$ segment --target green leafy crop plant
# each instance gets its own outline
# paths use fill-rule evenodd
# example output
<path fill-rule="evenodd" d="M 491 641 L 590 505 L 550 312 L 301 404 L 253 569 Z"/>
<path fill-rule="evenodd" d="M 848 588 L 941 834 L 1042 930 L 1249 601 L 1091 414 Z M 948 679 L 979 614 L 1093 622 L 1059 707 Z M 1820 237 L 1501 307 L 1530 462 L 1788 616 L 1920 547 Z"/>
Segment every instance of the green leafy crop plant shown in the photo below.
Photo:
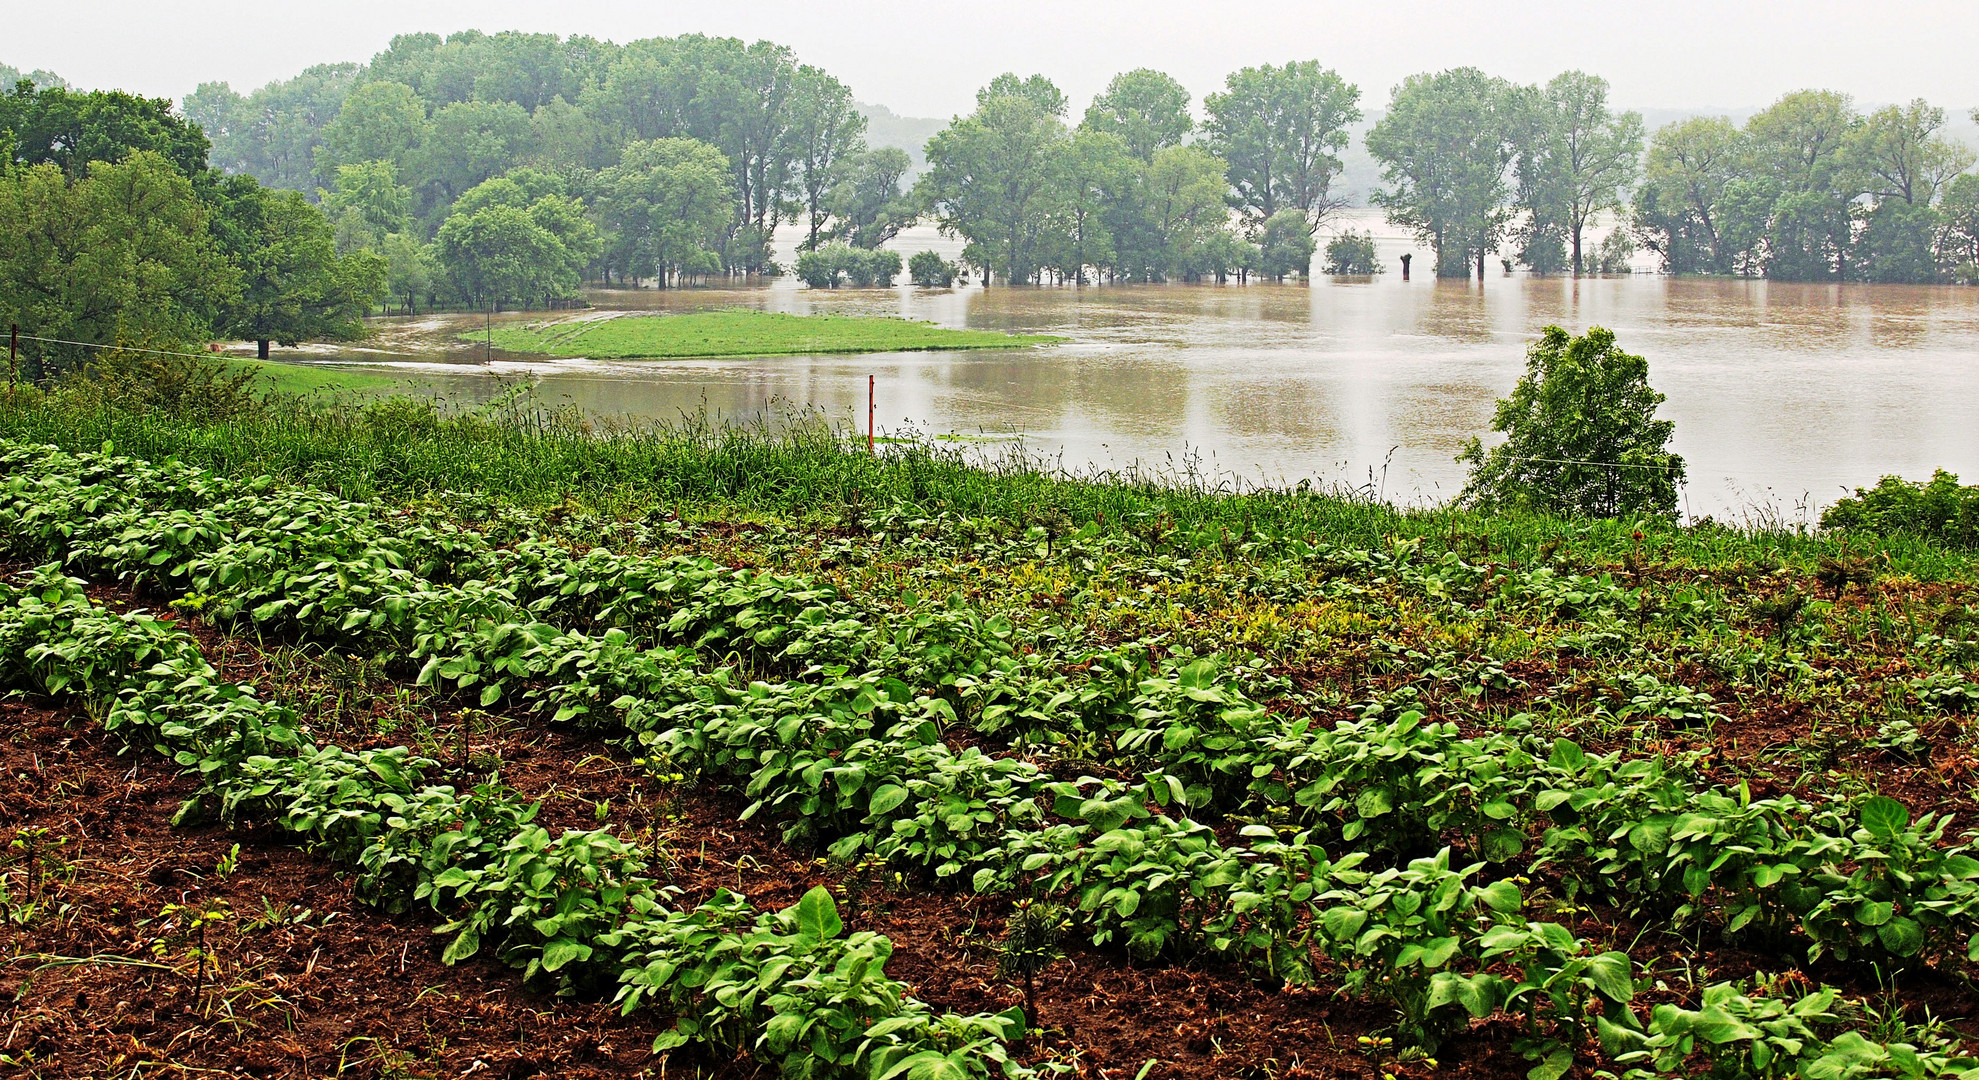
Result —
<path fill-rule="evenodd" d="M 508 793 L 490 784 L 460 798 L 453 789 L 418 784 L 435 763 L 409 757 L 404 748 L 356 752 L 312 745 L 289 712 L 221 679 L 182 629 L 139 612 L 115 614 L 89 601 L 77 582 L 46 566 L 21 587 L 0 586 L 0 664 L 9 684 L 108 705 L 106 727 L 198 771 L 204 786 L 181 813 L 272 816 L 307 843 L 360 868 L 359 893 L 392 908 L 420 899 L 458 916 L 441 930 L 456 934 L 445 955 L 450 962 L 472 955 L 490 938 L 526 976 L 555 975 L 566 990 L 623 981 L 628 1011 L 640 1002 L 636 990 L 654 985 L 653 956 L 685 945 L 679 930 L 711 908 L 727 921 L 749 913 L 726 894 L 687 914 L 661 905 L 670 890 L 646 877 L 628 845 L 603 831 L 548 835 Z M 867 933 L 838 942 L 841 929 L 827 892 L 816 890 L 788 913 L 761 917 L 800 924 L 805 948 L 751 980 L 753 989 L 768 992 L 768 1011 L 743 1010 L 724 1026 L 685 1016 L 662 1045 L 699 1041 L 731 1048 L 763 1046 L 825 1063 L 802 1074 L 883 1078 L 939 1061 L 954 1076 L 1028 1075 L 1008 1060 L 1001 1043 L 1021 1030 L 1021 1017 L 936 1015 L 881 973 L 886 942 Z M 731 1009 L 719 979 L 681 981 L 674 1006 Z M 759 938 L 720 931 L 691 943 L 702 958 L 753 947 Z M 794 1033 L 784 1018 L 808 1012 L 831 1023 Z M 860 1008 L 847 1010 L 847 982 L 866 995 Z M 848 974 L 847 954 L 863 954 Z M 449 825 L 435 828 L 434 808 Z"/>
<path fill-rule="evenodd" d="M 18 554 L 62 555 L 79 568 L 196 589 L 212 614 L 398 652 L 430 681 L 489 703 L 532 703 L 558 720 L 616 727 L 669 762 L 739 786 L 796 841 L 828 843 L 841 858 L 867 850 L 986 888 L 1068 897 L 1093 938 L 1147 954 L 1231 954 L 1272 978 L 1303 982 L 1314 954 L 1342 960 L 1324 919 L 1367 900 L 1365 875 L 1403 869 L 1453 840 L 1480 861 L 1465 876 L 1526 856 L 1568 884 L 1660 915 L 1805 935 L 1811 954 L 1896 959 L 1961 950 L 1972 929 L 1973 859 L 1940 845 L 1943 826 L 1878 797 L 1758 800 L 1695 780 L 1689 759 L 1592 755 L 1515 717 L 1500 731 L 1468 737 L 1413 710 L 1369 709 L 1360 721 L 1321 723 L 1258 703 L 1286 685 L 1246 664 L 1059 632 L 1016 635 L 1009 614 L 908 600 L 900 610 L 852 602 L 838 589 L 805 576 L 725 567 L 706 559 L 574 552 L 551 534 L 490 539 L 430 516 L 409 516 L 264 484 L 232 484 L 194 470 L 21 451 L 3 457 L 11 497 L 0 518 Z M 1539 614 L 1595 629 L 1691 618 L 1701 598 L 1672 605 L 1609 577 L 1472 565 L 1450 555 L 1428 561 L 1409 543 L 1384 552 L 1308 550 L 1315 572 L 1300 578 L 1268 565 L 1188 567 L 1142 555 L 1139 566 L 1213 576 L 1220 589 L 1292 598 L 1400 589 L 1429 611 Z M 1371 961 L 1421 1038 L 1433 1039 L 1435 1009 L 1492 1010 L 1523 1002 L 1542 1067 L 1579 1040 L 1596 999 L 1615 1005 L 1613 959 L 1488 903 L 1496 916 L 1453 933 L 1455 951 L 1428 969 L 1416 953 Z M 1109 777 L 1057 775 L 1050 754 L 1036 762 L 946 745 L 943 733 L 969 724 L 1047 749 L 1083 731 Z M 1277 806 L 1299 815 L 1295 833 L 1255 825 L 1229 846 L 1202 824 Z M 1525 993 L 1479 981 L 1487 955 L 1547 957 Z M 1406 968 L 1448 977 L 1421 994 L 1394 980 Z M 924 527 L 905 522 L 903 540 L 940 552 Z M 379 867 L 416 875 L 408 860 L 380 855 Z M 1086 538 L 1061 546 L 1056 558 L 1078 562 Z M 1417 906 L 1442 885 L 1405 886 Z"/>

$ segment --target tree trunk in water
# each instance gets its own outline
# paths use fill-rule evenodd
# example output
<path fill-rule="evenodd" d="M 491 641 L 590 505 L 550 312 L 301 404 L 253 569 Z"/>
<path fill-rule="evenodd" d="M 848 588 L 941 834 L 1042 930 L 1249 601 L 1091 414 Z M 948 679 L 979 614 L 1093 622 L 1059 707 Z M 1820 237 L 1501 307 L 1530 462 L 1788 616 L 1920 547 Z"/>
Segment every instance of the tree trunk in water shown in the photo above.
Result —
<path fill-rule="evenodd" d="M 1583 272 L 1582 241 L 1581 229 L 1577 228 L 1573 230 L 1572 243 L 1572 263 L 1574 276 L 1580 276 Z"/>
<path fill-rule="evenodd" d="M 1485 280 L 1486 270 L 1486 254 L 1481 248 L 1478 255 L 1478 279 L 1481 286 Z"/>
<path fill-rule="evenodd" d="M 257 339 L 257 357 L 261 360 L 268 360 L 270 357 L 270 339 Z"/>

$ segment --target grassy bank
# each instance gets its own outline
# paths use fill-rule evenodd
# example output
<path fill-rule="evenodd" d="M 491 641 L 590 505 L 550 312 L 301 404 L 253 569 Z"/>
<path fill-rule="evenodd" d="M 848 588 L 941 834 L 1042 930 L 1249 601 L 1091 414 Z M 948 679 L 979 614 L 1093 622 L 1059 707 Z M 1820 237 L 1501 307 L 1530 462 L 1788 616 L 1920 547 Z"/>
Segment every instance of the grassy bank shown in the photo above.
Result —
<path fill-rule="evenodd" d="M 728 310 L 669 315 L 567 319 L 494 329 L 494 346 L 512 352 L 604 359 L 669 359 L 1027 347 L 1063 341 L 1056 337 L 953 329 L 895 318 L 824 315 L 805 316 L 748 310 Z"/>
<path fill-rule="evenodd" d="M 1250 550 L 1315 539 L 1372 546 L 1417 539 L 1430 548 L 1519 560 L 1555 553 L 1608 564 L 1654 556 L 1704 568 L 1774 558 L 1810 568 L 1824 555 L 1868 548 L 1887 566 L 1928 579 L 1960 571 L 1970 559 L 1906 536 L 1860 539 L 1779 528 L 1680 527 L 1664 520 L 1568 521 L 1527 514 L 1481 514 L 1451 507 L 1400 509 L 1355 489 L 1299 492 L 1249 487 L 1240 481 L 1192 471 L 1066 473 L 1014 446 L 979 447 L 928 440 L 891 442 L 877 457 L 863 452 L 863 440 L 806 415 L 775 425 L 727 426 L 700 419 L 615 427 L 521 401 L 457 416 L 408 399 L 326 402 L 318 398 L 275 398 L 267 407 L 218 420 L 26 393 L 0 405 L 0 435 L 86 450 L 108 441 L 135 455 L 192 461 L 236 475 L 268 474 L 320 483 L 352 497 L 415 497 L 434 490 L 474 490 L 524 506 L 578 505 L 613 516 L 638 516 L 656 508 L 705 515 L 710 507 L 809 518 L 841 518 L 883 512 L 999 519 L 1066 535 L 1086 528 L 1108 535 L 1172 532 L 1202 546 Z"/>
<path fill-rule="evenodd" d="M 295 395 L 344 394 L 372 397 L 380 397 L 403 392 L 417 383 L 418 376 L 410 374 L 376 373 L 316 365 L 246 359 L 230 359 L 228 363 L 233 369 L 252 372 L 256 377 L 256 385 L 274 393 Z"/>

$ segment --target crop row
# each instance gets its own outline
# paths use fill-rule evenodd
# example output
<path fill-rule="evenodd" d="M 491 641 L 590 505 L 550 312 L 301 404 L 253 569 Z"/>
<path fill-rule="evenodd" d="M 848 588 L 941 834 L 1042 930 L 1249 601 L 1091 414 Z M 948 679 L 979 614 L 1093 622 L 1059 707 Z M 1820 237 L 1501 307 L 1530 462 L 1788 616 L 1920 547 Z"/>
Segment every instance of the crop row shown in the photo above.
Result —
<path fill-rule="evenodd" d="M 1713 910 L 1731 931 L 1804 931 L 1812 953 L 1903 957 L 1968 945 L 1979 894 L 1979 860 L 1939 845 L 1944 825 L 1876 796 L 1812 803 L 1790 796 L 1765 799 L 1689 783 L 1682 764 L 1588 756 L 1571 743 L 1504 731 L 1470 739 L 1408 712 L 1324 728 L 1272 714 L 1251 699 L 1230 667 L 1207 658 L 1152 660 L 1129 649 L 1017 655 L 1008 622 L 952 606 L 916 609 L 883 624 L 817 584 L 789 576 L 725 569 L 705 560 L 570 552 L 536 540 L 494 550 L 469 531 L 419 524 L 387 536 L 367 508 L 318 493 L 251 485 L 236 493 L 205 473 L 83 457 L 68 468 L 44 459 L 38 475 L 73 487 L 40 485 L 16 496 L 16 535 L 38 533 L 49 553 L 127 576 L 150 575 L 213 600 L 210 613 L 409 649 L 424 681 L 476 692 L 486 705 L 529 684 L 560 720 L 614 721 L 689 768 L 738 778 L 755 805 L 787 821 L 794 838 L 825 839 L 843 857 L 864 847 L 950 875 L 971 869 L 979 887 L 1010 873 L 1012 850 L 1035 854 L 1039 801 L 1131 803 L 1120 781 L 1056 780 L 1031 762 L 949 749 L 941 734 L 954 723 L 1036 736 L 1080 732 L 1106 737 L 1117 776 L 1149 779 L 1155 802 L 1214 816 L 1283 807 L 1339 845 L 1429 854 L 1448 837 L 1482 860 L 1502 863 L 1527 852 L 1581 889 L 1685 918 Z M 797 667 L 809 677 L 736 685 L 726 671 L 703 672 L 699 657 L 746 651 L 757 668 Z M 95 538 L 78 535 L 60 496 L 95 519 Z M 1129 931 L 1158 946 L 1174 927 Z"/>
<path fill-rule="evenodd" d="M 357 890 L 369 901 L 397 911 L 423 901 L 454 918 L 440 929 L 454 936 L 444 955 L 450 964 L 490 948 L 529 977 L 543 974 L 571 991 L 613 985 L 627 1013 L 647 1001 L 659 1001 L 679 1018 L 655 1049 L 699 1041 L 781 1058 L 787 1075 L 931 1078 L 1030 1074 L 1009 1060 L 1002 1043 L 1022 1028 L 1020 1015 L 938 1015 L 882 973 L 892 946 L 882 935 L 845 933 L 828 892 L 819 887 L 782 912 L 759 913 L 725 890 L 691 910 L 668 906 L 675 890 L 647 875 L 635 848 L 604 830 L 551 833 L 532 823 L 536 808 L 492 783 L 465 792 L 421 781 L 437 766 L 400 748 L 359 751 L 313 744 L 293 713 L 221 678 L 182 627 L 141 612 L 116 614 L 88 600 L 79 582 L 45 566 L 20 587 L 0 584 L 0 668 L 9 684 L 102 705 L 105 728 L 135 745 L 149 745 L 201 776 L 202 788 L 178 815 L 271 819 L 340 863 L 358 868 Z"/>
<path fill-rule="evenodd" d="M 1145 952 L 1184 946 L 1235 952 L 1282 977 L 1298 978 L 1315 950 L 1341 967 L 1349 986 L 1386 994 L 1423 1039 L 1457 1019 L 1521 1002 L 1549 1028 L 1537 1054 L 1556 1075 L 1598 1001 L 1615 1030 L 1633 1030 L 1627 957 L 1590 952 L 1563 927 L 1524 920 L 1510 883 L 1475 884 L 1482 863 L 1453 869 L 1448 853 L 1369 871 L 1368 823 L 1379 825 L 1393 856 L 1450 831 L 1497 861 L 1518 855 L 1535 820 L 1548 822 L 1538 857 L 1577 868 L 1586 882 L 1693 899 L 1728 882 L 1756 894 L 1731 916 L 1740 925 L 1794 904 L 1818 946 L 1917 953 L 1926 933 L 1965 920 L 1968 896 L 1929 893 L 1979 876 L 1979 862 L 1935 847 L 1936 834 L 1889 799 L 1824 809 L 1692 790 L 1651 763 L 1588 757 L 1564 740 L 1545 746 L 1512 733 L 1465 741 L 1411 713 L 1318 731 L 1270 716 L 1208 660 L 1138 670 L 1116 656 L 1113 668 L 1144 676 L 1108 693 L 1100 680 L 1055 689 L 1043 711 L 1113 736 L 1118 759 L 1154 766 L 1140 781 L 1052 778 L 1031 763 L 949 750 L 940 737 L 984 664 L 969 633 L 994 624 L 952 607 L 927 635 L 871 631 L 827 591 L 794 579 L 727 571 L 702 562 L 530 551 L 533 573 L 443 587 L 421 573 L 444 574 L 434 541 L 364 544 L 364 511 L 315 494 L 260 491 L 163 515 L 135 497 L 145 479 L 106 490 L 84 462 L 67 490 L 83 500 L 129 498 L 137 513 L 99 515 L 99 537 L 77 536 L 74 515 L 32 513 L 52 506 L 47 470 L 7 526 L 85 563 L 192 587 L 221 609 L 315 633 L 410 640 L 429 680 L 481 691 L 487 704 L 526 686 L 564 720 L 604 711 L 678 762 L 743 781 L 758 803 L 846 854 L 866 845 L 952 873 L 973 865 L 976 884 L 1075 895 L 1101 942 L 1117 937 Z M 1287 796 L 1343 843 L 1364 848 L 1333 864 L 1313 843 L 1312 830 L 1250 825 L 1227 847 L 1208 826 L 1148 809 L 1168 805 L 1214 813 Z M 700 672 L 696 648 L 749 652 L 747 664 L 776 669 L 822 654 L 874 659 L 889 647 L 917 658 L 916 681 L 813 663 L 795 679 L 735 686 L 724 672 Z M 631 623 L 593 635 L 526 619 L 591 593 L 604 595 Z M 1900 873 L 1840 875 L 1833 869 L 1887 851 L 1897 848 Z M 1035 663 L 1005 682 L 1063 680 Z M 1915 893 L 1878 901 L 1871 894 L 1930 878 Z M 334 560 L 309 549 L 357 539 Z M 1518 980 L 1481 971 L 1514 960 Z M 676 646 L 647 645 L 632 634 L 672 637 Z M 621 589 L 627 575 L 644 575 L 644 591 Z M 182 500 L 191 485 L 153 484 Z M 474 542 L 441 536 L 458 553 Z"/>

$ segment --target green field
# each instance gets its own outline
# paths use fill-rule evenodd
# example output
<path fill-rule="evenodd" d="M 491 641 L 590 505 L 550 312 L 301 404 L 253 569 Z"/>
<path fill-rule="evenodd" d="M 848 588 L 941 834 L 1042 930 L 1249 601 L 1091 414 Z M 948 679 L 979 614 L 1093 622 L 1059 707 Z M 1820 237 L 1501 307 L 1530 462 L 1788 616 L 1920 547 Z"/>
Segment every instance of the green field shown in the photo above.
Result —
<path fill-rule="evenodd" d="M 415 376 L 398 373 L 374 373 L 339 367 L 231 358 L 227 363 L 239 369 L 252 370 L 260 376 L 259 386 L 279 393 L 312 394 L 323 392 L 348 392 L 361 395 L 374 394 L 384 395 L 407 391 Z"/>
<path fill-rule="evenodd" d="M 493 330 L 493 344 L 504 351 L 602 359 L 669 359 L 1023 347 L 1059 343 L 1063 338 L 1038 335 L 1015 335 L 994 331 L 958 330 L 895 318 L 824 315 L 804 316 L 748 310 L 725 310 L 683 314 L 568 320 L 525 324 Z"/>

